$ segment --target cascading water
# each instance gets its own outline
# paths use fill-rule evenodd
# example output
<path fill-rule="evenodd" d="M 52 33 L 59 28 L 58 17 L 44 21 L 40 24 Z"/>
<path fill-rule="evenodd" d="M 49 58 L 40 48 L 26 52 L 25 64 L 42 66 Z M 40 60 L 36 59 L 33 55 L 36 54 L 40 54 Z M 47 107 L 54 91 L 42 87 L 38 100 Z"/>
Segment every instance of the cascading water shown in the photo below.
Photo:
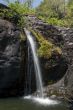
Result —
<path fill-rule="evenodd" d="M 60 102 L 55 101 L 48 98 L 45 98 L 43 94 L 43 84 L 42 84 L 42 76 L 41 76 L 41 70 L 40 69 L 39 61 L 37 56 L 37 53 L 36 53 L 36 44 L 35 41 L 34 41 L 33 36 L 31 34 L 30 31 L 28 31 L 27 29 L 24 29 L 26 35 L 28 40 L 29 46 L 30 48 L 32 53 L 33 61 L 34 61 L 35 74 L 36 74 L 36 84 L 37 84 L 37 91 L 38 91 L 38 95 L 39 97 L 27 96 L 23 98 L 27 100 L 28 99 L 37 103 L 36 103 L 43 104 L 43 105 L 54 105 L 54 104 L 58 104 Z M 28 71 L 30 76 L 31 76 L 31 72 Z M 29 79 L 30 83 L 32 82 Z M 31 65 L 28 65 L 28 67 Z M 29 84 L 29 85 L 31 85 Z M 29 50 L 29 49 L 28 50 Z M 28 51 L 29 52 L 29 51 Z M 30 58 L 29 59 L 30 59 Z M 30 62 L 30 61 L 29 61 Z M 29 69 L 29 68 L 28 68 Z M 29 77 L 30 78 L 30 77 Z"/>
<path fill-rule="evenodd" d="M 27 67 L 27 73 L 25 75 L 25 84 L 24 88 L 25 90 L 24 94 L 26 95 L 31 94 L 31 79 L 32 73 L 31 75 L 32 71 L 31 73 L 32 67 L 31 62 L 32 64 L 31 53 L 29 45 L 28 47 L 28 55 L 27 64 L 28 62 Z M 27 43 L 29 44 L 28 41 Z"/>
<path fill-rule="evenodd" d="M 36 45 L 32 35 L 31 34 L 27 29 L 24 29 L 25 33 L 26 33 L 29 44 L 31 49 L 33 58 L 35 71 L 36 77 L 37 90 L 38 92 L 39 97 L 43 97 L 43 88 L 42 79 L 40 67 L 39 62 L 36 51 Z"/>

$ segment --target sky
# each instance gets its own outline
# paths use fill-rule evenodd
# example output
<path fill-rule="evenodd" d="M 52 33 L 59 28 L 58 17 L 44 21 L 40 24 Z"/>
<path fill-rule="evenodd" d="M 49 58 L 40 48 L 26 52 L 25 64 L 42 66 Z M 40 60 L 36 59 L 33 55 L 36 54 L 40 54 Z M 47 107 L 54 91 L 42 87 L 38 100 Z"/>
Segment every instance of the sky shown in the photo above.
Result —
<path fill-rule="evenodd" d="M 40 2 L 44 0 L 34 0 L 33 7 L 37 7 L 40 3 Z"/>
<path fill-rule="evenodd" d="M 40 2 L 44 0 L 34 0 L 33 7 L 37 7 L 40 3 Z M 4 0 L 0 0 L 0 3 L 4 3 Z M 12 0 L 12 1 L 13 1 L 14 0 Z"/>

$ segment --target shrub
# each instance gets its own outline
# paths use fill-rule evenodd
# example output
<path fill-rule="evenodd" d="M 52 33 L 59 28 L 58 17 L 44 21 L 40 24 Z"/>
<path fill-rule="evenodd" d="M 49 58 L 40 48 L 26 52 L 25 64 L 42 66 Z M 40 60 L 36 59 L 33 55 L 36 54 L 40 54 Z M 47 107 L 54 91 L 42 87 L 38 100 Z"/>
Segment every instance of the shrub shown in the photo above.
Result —
<path fill-rule="evenodd" d="M 31 14 L 35 13 L 35 10 L 33 9 L 29 9 L 25 3 L 24 4 L 17 2 L 13 2 L 15 3 L 9 3 L 8 6 L 10 8 L 6 9 L 0 9 L 0 17 L 1 17 L 5 19 L 9 20 L 14 23 L 21 28 L 23 28 L 26 23 L 27 23 L 26 18 L 25 14 L 26 15 L 27 14 Z"/>
<path fill-rule="evenodd" d="M 65 20 L 56 18 L 48 18 L 47 21 L 47 23 L 58 26 L 65 26 L 66 24 Z"/>

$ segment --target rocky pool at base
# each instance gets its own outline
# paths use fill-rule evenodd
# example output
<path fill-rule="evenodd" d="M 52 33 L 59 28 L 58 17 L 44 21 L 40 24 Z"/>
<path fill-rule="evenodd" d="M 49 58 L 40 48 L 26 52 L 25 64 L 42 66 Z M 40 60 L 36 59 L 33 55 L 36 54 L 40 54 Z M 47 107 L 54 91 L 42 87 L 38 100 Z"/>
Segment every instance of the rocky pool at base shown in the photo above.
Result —
<path fill-rule="evenodd" d="M 66 102 L 58 101 L 61 103 L 55 104 L 49 105 L 51 104 L 46 105 L 42 103 L 41 105 L 39 102 L 28 99 L 18 98 L 9 98 L 7 99 L 0 99 L 0 110 L 68 110 L 68 106 Z"/>

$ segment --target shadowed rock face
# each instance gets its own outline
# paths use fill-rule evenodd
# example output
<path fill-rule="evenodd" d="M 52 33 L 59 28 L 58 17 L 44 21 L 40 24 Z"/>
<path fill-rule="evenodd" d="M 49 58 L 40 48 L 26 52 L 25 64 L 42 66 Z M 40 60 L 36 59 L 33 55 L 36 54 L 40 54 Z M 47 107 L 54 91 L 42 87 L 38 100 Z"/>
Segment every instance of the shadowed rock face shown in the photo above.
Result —
<path fill-rule="evenodd" d="M 51 87 L 52 87 L 52 92 L 57 90 L 57 91 L 61 90 L 61 95 L 63 91 L 63 94 L 67 94 L 65 95 L 69 98 L 72 98 L 73 100 L 73 29 L 68 28 L 64 28 L 56 27 L 49 25 L 45 23 L 33 16 L 28 16 L 28 21 L 31 21 L 28 24 L 32 27 L 33 31 L 35 29 L 36 31 L 41 33 L 44 37 L 45 38 L 48 40 L 49 40 L 58 46 L 62 49 L 63 55 L 61 56 L 57 56 L 57 55 L 51 58 L 53 59 L 51 60 L 41 58 L 40 61 L 41 66 L 42 68 L 43 80 L 45 80 L 45 83 L 49 84 L 47 83 L 51 80 L 52 80 L 56 83 L 51 85 L 50 85 L 47 92 L 48 92 Z M 54 64 L 50 61 L 54 60 L 55 62 Z M 57 92 L 58 94 L 60 93 L 58 92 Z"/>
<path fill-rule="evenodd" d="M 0 19 L 0 97 L 12 96 L 16 96 L 23 95 L 25 90 L 23 89 L 26 88 L 26 84 L 27 70 L 26 72 L 27 66 L 28 64 L 26 63 L 27 57 L 25 56 L 29 56 L 27 54 L 27 48 L 26 41 L 20 42 L 20 37 L 19 39 L 20 33 L 20 31 L 11 23 L 5 20 Z M 48 59 L 40 58 L 41 68 L 42 66 L 42 72 L 44 83 L 44 84 L 48 84 L 48 82 L 52 80 L 54 84 L 54 82 L 56 82 L 62 78 L 65 74 L 68 67 L 67 63 L 64 57 L 62 56 L 54 55 L 50 60 Z M 36 21 L 33 23 L 29 22 L 32 24 L 32 29 L 36 29 L 38 33 L 39 32 L 42 33 L 42 34 L 46 39 L 51 41 L 55 44 L 59 46 L 61 46 L 62 43 L 64 43 L 63 37 L 59 33 L 58 29 L 57 29 L 54 27 L 46 24 L 42 22 L 42 25 L 38 19 L 38 21 L 34 20 Z M 32 75 L 31 84 L 32 92 L 36 89 L 35 84 L 34 67 L 33 65 L 31 72 L 32 71 L 33 74 Z M 56 61 L 55 62 L 53 65 L 52 60 Z M 32 21 L 34 21 L 33 18 Z M 37 22 L 37 26 L 36 23 Z M 21 50 L 20 48 L 21 46 Z M 27 80 L 28 82 L 28 79 Z"/>
<path fill-rule="evenodd" d="M 24 72 L 23 74 L 24 68 L 22 72 L 22 69 L 21 64 L 22 60 L 20 48 L 20 31 L 11 23 L 5 20 L 1 20 L 0 18 L 0 97 L 7 96 L 15 96 L 22 95 L 24 88 L 23 85 L 24 87 L 24 81 L 23 83 L 24 79 Z"/>
<path fill-rule="evenodd" d="M 48 87 L 47 92 L 49 95 L 50 93 L 49 89 L 50 90 L 51 90 L 54 95 L 56 92 L 56 95 L 61 96 L 64 98 L 68 99 L 69 97 L 70 105 L 71 103 L 73 108 L 73 100 L 72 102 L 73 98 L 73 29 L 61 28 L 58 27 L 57 29 L 59 30 L 59 33 L 61 33 L 64 40 L 62 41 L 64 42 L 62 46 L 62 49 L 65 60 L 66 58 L 68 62 L 67 61 L 68 69 L 67 68 L 66 73 L 60 81 L 56 82 L 56 83 L 49 86 Z M 58 67 L 57 70 L 59 69 Z M 48 92 L 49 90 L 49 93 Z"/>
<path fill-rule="evenodd" d="M 45 79 L 45 84 L 47 81 L 47 84 L 49 80 L 52 80 L 56 83 L 52 85 L 50 85 L 50 88 L 53 87 L 53 92 L 55 88 L 58 90 L 61 88 L 64 88 L 62 89 L 66 91 L 62 92 L 65 94 L 66 92 L 66 94 L 70 99 L 70 97 L 73 98 L 73 29 L 67 28 L 53 27 L 55 26 L 48 25 L 45 23 L 44 23 L 40 20 L 33 16 L 28 16 L 28 20 L 30 21 L 30 25 L 34 31 L 34 29 L 38 30 L 36 31 L 42 33 L 43 36 L 48 40 L 49 40 L 58 46 L 62 49 L 63 55 L 61 56 L 57 56 L 57 55 L 51 58 L 54 59 L 55 63 L 54 64 L 50 62 L 52 61 L 50 60 L 49 60 L 41 58 L 40 60 L 42 69 L 43 79 L 44 81 Z M 49 89 L 48 90 L 49 92 Z"/>
<path fill-rule="evenodd" d="M 68 69 L 64 78 L 64 84 L 67 90 L 66 92 L 68 93 L 66 94 L 70 96 L 68 97 L 73 97 L 73 29 L 62 29 L 61 32 L 63 36 L 64 40 L 64 45 L 63 52 L 65 56 L 69 63 L 68 64 Z"/>
<path fill-rule="evenodd" d="M 26 75 L 27 71 L 26 73 L 27 66 L 28 64 L 26 63 L 27 57 L 25 56 L 29 56 L 27 54 L 27 48 L 26 41 L 20 42 L 19 38 L 20 34 L 19 28 L 18 30 L 17 27 L 16 27 L 11 23 L 5 20 L 0 19 L 0 97 L 12 96 L 16 96 L 23 95 L 24 93 L 24 86 L 26 85 L 26 81 L 27 73 Z M 54 54 L 54 55 L 50 60 L 48 59 L 40 58 L 40 63 L 42 68 L 42 72 L 44 83 L 48 85 L 48 81 L 53 81 L 53 83 L 56 82 L 62 78 L 65 74 L 68 68 L 68 64 L 67 60 L 68 60 L 71 54 L 72 57 L 71 50 L 72 52 L 71 46 L 68 52 L 67 46 L 65 42 L 68 42 L 69 38 L 68 41 L 64 36 L 63 37 L 65 30 L 63 31 L 59 31 L 59 29 L 53 26 L 49 25 L 45 23 L 33 16 L 27 16 L 28 20 L 27 24 L 34 30 L 35 29 L 36 31 L 41 33 L 45 39 L 49 40 L 57 46 L 64 46 L 62 47 L 63 53 L 63 55 L 59 56 Z M 32 64 L 32 79 L 31 83 L 32 92 L 36 89 L 35 86 L 35 76 L 33 75 L 34 73 L 34 67 Z M 71 81 L 69 81 L 68 77 L 64 77 L 67 79 L 67 82 L 64 82 L 68 85 L 73 84 L 72 81 L 72 72 L 71 70 L 71 75 L 69 76 L 71 79 Z M 70 41 L 69 46 L 73 44 Z M 55 63 L 53 65 L 52 61 L 52 59 Z M 68 36 L 69 37 L 68 32 L 67 34 Z M 68 72 L 67 75 L 65 76 L 68 76 Z M 70 61 L 72 61 L 71 58 Z M 63 83 L 62 81 L 61 85 Z M 21 45 L 21 50 L 20 48 Z M 63 35 L 61 34 L 63 33 Z M 31 57 L 32 59 L 32 56 Z"/>
<path fill-rule="evenodd" d="M 68 68 L 68 58 L 67 60 L 63 54 L 61 55 L 57 55 L 59 54 L 54 53 L 50 59 L 47 59 L 43 57 L 41 58 L 40 56 L 39 60 L 40 58 L 40 63 L 42 70 L 41 68 L 43 77 L 44 84 L 49 84 L 49 82 L 55 83 L 56 82 L 60 80 L 65 75 Z M 34 30 L 34 32 L 41 33 L 41 34 L 44 38 L 45 39 L 48 41 L 49 41 L 54 44 L 54 45 L 60 47 L 61 49 L 64 44 L 64 39 L 61 33 L 57 27 L 50 25 L 44 22 L 33 15 L 28 15 L 27 18 L 29 19 L 27 19 L 29 27 L 31 27 L 31 30 Z M 38 45 L 37 46 L 38 48 Z"/>

